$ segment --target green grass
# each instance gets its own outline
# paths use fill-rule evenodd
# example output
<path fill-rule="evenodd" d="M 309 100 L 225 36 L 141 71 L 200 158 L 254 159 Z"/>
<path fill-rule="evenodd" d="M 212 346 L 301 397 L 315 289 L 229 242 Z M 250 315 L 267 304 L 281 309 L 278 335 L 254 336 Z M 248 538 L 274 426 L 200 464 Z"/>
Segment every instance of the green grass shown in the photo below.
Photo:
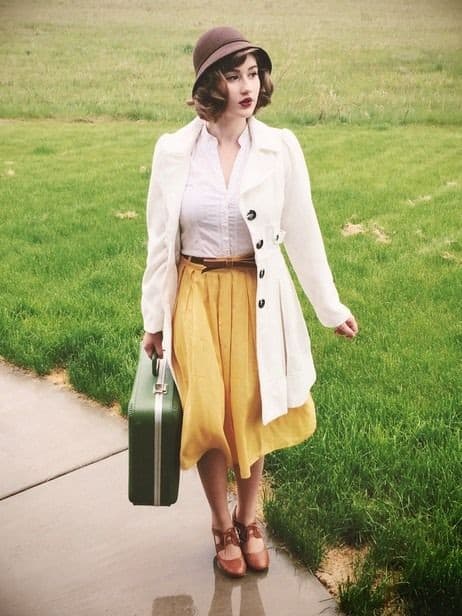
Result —
<path fill-rule="evenodd" d="M 9 146 L 2 152 L 4 169 L 14 169 L 16 175 L 1 174 L 2 199 L 0 276 L 2 281 L 2 296 L 0 333 L 2 355 L 20 364 L 31 366 L 40 373 L 46 373 L 56 365 L 69 367 L 72 384 L 107 404 L 118 399 L 125 407 L 134 359 L 135 342 L 140 332 L 139 299 L 139 281 L 143 271 L 145 246 L 144 200 L 150 169 L 150 150 L 159 131 L 140 124 L 63 125 L 49 122 L 3 124 L 2 131 Z M 138 218 L 117 218 L 117 213 L 136 211 Z"/>
<path fill-rule="evenodd" d="M 318 406 L 319 428 L 317 435 L 302 446 L 270 456 L 267 465 L 277 486 L 274 499 L 266 507 L 267 518 L 307 565 L 315 569 L 326 546 L 337 542 L 349 545 L 369 545 L 372 549 L 357 582 L 344 590 L 341 605 L 349 614 L 378 614 L 391 591 L 405 599 L 413 614 L 456 614 L 462 603 L 462 552 L 460 526 L 462 518 L 460 353 L 462 329 L 458 316 L 461 296 L 462 252 L 460 206 L 460 174 L 461 136 L 451 131 L 406 128 L 386 131 L 305 131 L 302 138 L 312 170 L 315 199 L 320 209 L 330 259 L 342 296 L 360 320 L 361 334 L 352 342 L 334 339 L 328 330 L 312 327 L 319 379 L 313 393 Z M 364 225 L 366 232 L 351 237 L 339 237 L 339 228 L 345 220 Z M 373 585 L 378 572 L 390 570 L 399 573 L 377 588 Z M 381 244 L 372 232 L 378 226 L 391 240 Z M 306 317 L 313 323 L 313 311 L 306 305 Z"/>
<path fill-rule="evenodd" d="M 342 2 L 335 0 L 292 1 L 288 4 L 256 0 L 251 3 L 239 1 L 227 4 L 222 2 L 194 3 L 178 0 L 167 5 L 143 0 L 113 0 L 109 3 L 63 0 L 4 0 L 0 5 L 0 117 L 28 118 L 47 117 L 62 118 L 95 116 L 182 122 L 190 116 L 184 102 L 189 97 L 193 78 L 191 50 L 199 35 L 207 28 L 220 23 L 233 24 L 269 51 L 273 60 L 277 96 L 267 115 L 268 121 L 278 124 L 282 121 L 298 124 L 332 123 L 401 124 L 406 123 L 453 124 L 461 122 L 462 68 L 461 41 L 462 5 L 456 1 L 432 0 L 404 3 L 400 0 L 361 0 Z"/>
<path fill-rule="evenodd" d="M 301 446 L 270 455 L 267 463 L 275 483 L 275 498 L 265 507 L 269 522 L 307 565 L 315 569 L 326 546 L 338 542 L 373 546 L 360 583 L 348 592 L 355 597 L 373 593 L 371 572 L 388 568 L 400 571 L 400 583 L 393 589 L 416 606 L 414 614 L 449 614 L 461 598 L 458 586 L 462 570 L 459 526 L 461 517 L 460 364 L 461 325 L 457 317 L 461 293 L 462 242 L 458 214 L 461 195 L 460 135 L 447 128 L 406 127 L 377 130 L 333 127 L 296 129 L 309 161 L 314 195 L 330 259 L 342 298 L 358 317 L 362 334 L 353 341 L 340 339 L 316 322 L 311 307 L 305 302 L 319 377 L 313 393 L 318 407 L 319 429 L 314 437 Z M 73 386 L 108 404 L 117 400 L 127 406 L 142 326 L 139 310 L 140 283 L 145 257 L 144 207 L 153 143 L 165 124 L 100 122 L 96 124 L 10 121 L 3 124 L 1 193 L 2 217 L 0 222 L 2 299 L 0 311 L 0 354 L 16 363 L 46 373 L 56 366 L 67 366 Z M 364 233 L 344 237 L 341 230 L 348 221 L 363 225 Z M 378 228 L 391 240 L 383 244 L 373 232 Z M 138 217 L 118 218 L 116 214 L 133 211 Z"/>
<path fill-rule="evenodd" d="M 232 23 L 269 50 L 274 62 L 275 97 L 259 117 L 270 124 L 293 128 L 302 143 L 309 166 L 314 197 L 330 261 L 341 297 L 359 319 L 360 335 L 352 342 L 335 336 L 317 322 L 310 304 L 303 300 L 319 377 L 313 391 L 318 413 L 318 431 L 305 444 L 267 456 L 275 494 L 265 507 L 270 526 L 308 567 L 316 569 L 326 549 L 337 544 L 369 547 L 368 556 L 357 568 L 357 579 L 341 586 L 340 605 L 346 614 L 381 615 L 391 597 L 413 616 L 456 615 L 462 602 L 461 388 L 460 384 L 462 236 L 460 209 L 462 182 L 460 3 L 440 0 L 415 3 L 328 0 L 286 5 L 260 1 L 230 5 L 211 2 L 206 16 L 202 5 L 177 1 L 158 10 L 153 2 L 116 0 L 103 5 L 85 0 L 2 1 L 0 11 L 0 355 L 44 375 L 56 367 L 65 367 L 75 388 L 107 404 L 119 402 L 125 410 L 134 373 L 142 324 L 138 301 L 146 251 L 144 212 L 153 146 L 158 134 L 178 127 L 193 116 L 184 104 L 192 81 L 191 48 L 199 33 L 216 23 Z M 344 236 L 345 228 L 361 232 Z"/>

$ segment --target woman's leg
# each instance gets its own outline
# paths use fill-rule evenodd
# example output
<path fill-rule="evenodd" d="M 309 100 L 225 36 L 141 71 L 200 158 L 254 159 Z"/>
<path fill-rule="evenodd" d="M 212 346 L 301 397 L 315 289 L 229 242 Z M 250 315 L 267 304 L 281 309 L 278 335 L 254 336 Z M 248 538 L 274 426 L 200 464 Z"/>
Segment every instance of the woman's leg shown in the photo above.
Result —
<path fill-rule="evenodd" d="M 247 526 L 255 521 L 258 493 L 263 471 L 264 463 L 264 458 L 263 456 L 250 467 L 251 478 L 244 479 L 240 477 L 239 468 L 235 466 L 235 473 L 237 485 L 238 499 L 236 514 L 237 521 Z M 251 552 L 258 552 L 262 550 L 264 546 L 264 539 L 250 536 L 246 547 L 246 551 Z"/>
<path fill-rule="evenodd" d="M 224 531 L 233 526 L 230 513 L 228 507 L 227 465 L 225 456 L 219 449 L 211 449 L 204 454 L 198 462 L 197 465 L 202 484 L 211 509 L 212 527 Z M 220 556 L 225 559 L 234 559 L 241 556 L 241 551 L 239 547 L 232 544 L 228 544 L 225 549 L 220 552 Z"/>

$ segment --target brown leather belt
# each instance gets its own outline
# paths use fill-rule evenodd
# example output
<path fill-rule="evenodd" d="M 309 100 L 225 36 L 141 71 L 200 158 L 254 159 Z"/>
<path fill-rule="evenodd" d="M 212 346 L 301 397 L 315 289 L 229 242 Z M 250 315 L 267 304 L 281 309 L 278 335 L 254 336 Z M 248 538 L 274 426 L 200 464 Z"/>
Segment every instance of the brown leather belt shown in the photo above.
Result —
<path fill-rule="evenodd" d="M 182 254 L 183 257 L 193 263 L 203 265 L 206 267 L 201 271 L 203 273 L 209 270 L 216 269 L 234 267 L 256 267 L 255 259 L 253 255 L 230 257 L 225 257 L 213 258 L 192 256 Z"/>

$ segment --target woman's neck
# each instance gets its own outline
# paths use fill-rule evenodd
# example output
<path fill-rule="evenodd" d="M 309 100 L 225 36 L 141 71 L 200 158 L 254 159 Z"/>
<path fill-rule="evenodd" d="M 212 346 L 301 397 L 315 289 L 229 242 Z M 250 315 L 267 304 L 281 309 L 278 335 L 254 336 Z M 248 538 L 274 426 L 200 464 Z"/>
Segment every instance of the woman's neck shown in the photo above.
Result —
<path fill-rule="evenodd" d="M 217 139 L 220 145 L 225 144 L 237 143 L 240 136 L 245 129 L 247 124 L 246 118 L 236 118 L 232 120 L 220 118 L 215 122 L 209 121 L 207 123 L 207 131 Z"/>

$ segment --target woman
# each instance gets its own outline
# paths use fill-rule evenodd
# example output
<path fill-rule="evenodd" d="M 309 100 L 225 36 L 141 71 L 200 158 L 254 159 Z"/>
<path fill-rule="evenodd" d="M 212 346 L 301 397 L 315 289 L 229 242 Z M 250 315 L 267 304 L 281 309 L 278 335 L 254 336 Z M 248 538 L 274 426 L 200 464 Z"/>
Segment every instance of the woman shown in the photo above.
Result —
<path fill-rule="evenodd" d="M 347 338 L 357 335 L 357 323 L 347 307 L 341 304 L 330 271 L 310 193 L 309 179 L 302 150 L 291 130 L 271 128 L 254 117 L 257 110 L 270 103 L 273 87 L 270 76 L 272 64 L 266 51 L 253 45 L 232 27 L 218 27 L 204 33 L 192 53 L 196 76 L 192 99 L 198 117 L 177 132 L 160 136 L 155 148 L 148 198 L 148 253 L 142 288 L 145 351 L 151 356 L 154 349 L 169 362 L 184 408 L 180 463 L 185 470 L 196 463 L 211 511 L 217 566 L 230 576 L 241 577 L 248 568 L 262 572 L 269 567 L 268 552 L 255 520 L 258 489 L 266 453 L 302 442 L 316 430 L 315 408 L 309 390 L 316 379 L 308 334 L 294 286 L 281 251 L 282 241 L 298 277 L 321 322 Z M 227 468 L 235 469 L 238 493 L 237 505 L 231 516 L 227 501 Z"/>

